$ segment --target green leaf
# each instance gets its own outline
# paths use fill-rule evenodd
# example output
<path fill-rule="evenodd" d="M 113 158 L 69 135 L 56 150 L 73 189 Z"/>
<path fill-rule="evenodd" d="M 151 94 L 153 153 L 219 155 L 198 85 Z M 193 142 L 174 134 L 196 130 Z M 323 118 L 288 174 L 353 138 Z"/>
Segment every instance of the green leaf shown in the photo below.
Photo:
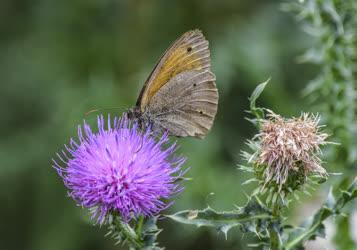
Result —
<path fill-rule="evenodd" d="M 252 232 L 256 234 L 260 237 L 265 237 L 267 232 L 268 223 L 272 218 L 271 212 L 255 197 L 249 200 L 245 206 L 237 210 L 220 212 L 208 207 L 202 210 L 186 210 L 178 212 L 172 215 L 167 215 L 165 216 L 177 222 L 191 225 L 212 227 L 223 233 L 226 237 L 229 230 L 234 227 L 239 227 L 244 232 Z"/>
<path fill-rule="evenodd" d="M 264 110 L 256 107 L 256 101 L 259 97 L 263 91 L 270 80 L 270 77 L 268 80 L 258 85 L 255 89 L 252 94 L 248 99 L 250 102 L 250 110 L 252 113 L 254 115 L 259 119 L 264 117 Z"/>

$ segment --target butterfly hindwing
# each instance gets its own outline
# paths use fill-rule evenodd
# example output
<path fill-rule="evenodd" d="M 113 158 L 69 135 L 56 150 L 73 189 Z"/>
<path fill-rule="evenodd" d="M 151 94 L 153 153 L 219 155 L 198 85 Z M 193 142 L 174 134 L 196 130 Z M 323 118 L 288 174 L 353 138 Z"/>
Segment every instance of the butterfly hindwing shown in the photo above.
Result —
<path fill-rule="evenodd" d="M 215 82 L 215 76 L 210 72 L 206 70 L 192 70 L 180 73 L 173 78 L 157 92 L 151 101 L 146 112 L 150 113 L 151 119 L 155 122 L 154 126 L 159 126 L 165 129 L 172 135 L 184 137 L 185 136 L 192 136 L 201 138 L 205 136 L 211 128 L 217 111 L 218 98 L 218 94 Z"/>

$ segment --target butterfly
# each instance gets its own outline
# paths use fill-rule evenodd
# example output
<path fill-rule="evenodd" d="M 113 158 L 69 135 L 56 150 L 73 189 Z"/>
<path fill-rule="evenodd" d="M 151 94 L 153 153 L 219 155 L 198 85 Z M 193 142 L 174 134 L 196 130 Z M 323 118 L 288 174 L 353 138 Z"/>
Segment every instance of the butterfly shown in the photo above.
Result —
<path fill-rule="evenodd" d="M 217 112 L 218 100 L 218 91 L 215 83 L 216 77 L 211 71 L 209 44 L 200 30 L 193 30 L 185 33 L 174 42 L 161 57 L 149 76 L 141 90 L 135 106 L 127 112 L 128 118 L 137 120 L 142 124 L 150 125 L 154 131 L 166 131 L 170 135 L 181 137 L 192 136 L 190 137 L 204 138 L 210 130 L 212 126 Z"/>

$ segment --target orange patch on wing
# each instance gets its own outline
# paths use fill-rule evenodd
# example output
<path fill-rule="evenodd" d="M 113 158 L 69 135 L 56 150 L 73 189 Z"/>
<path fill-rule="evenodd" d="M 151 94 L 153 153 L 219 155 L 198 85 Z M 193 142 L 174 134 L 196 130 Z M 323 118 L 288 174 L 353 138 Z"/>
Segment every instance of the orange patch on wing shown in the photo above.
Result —
<path fill-rule="evenodd" d="M 192 48 L 188 46 L 181 46 L 172 51 L 172 52 L 167 58 L 162 66 L 161 70 L 158 73 L 154 78 L 150 87 L 146 92 L 142 98 L 142 102 L 145 106 L 160 88 L 165 85 L 168 81 L 178 74 L 185 71 L 195 69 L 199 70 L 202 66 L 201 60 L 194 54 L 190 54 Z"/>

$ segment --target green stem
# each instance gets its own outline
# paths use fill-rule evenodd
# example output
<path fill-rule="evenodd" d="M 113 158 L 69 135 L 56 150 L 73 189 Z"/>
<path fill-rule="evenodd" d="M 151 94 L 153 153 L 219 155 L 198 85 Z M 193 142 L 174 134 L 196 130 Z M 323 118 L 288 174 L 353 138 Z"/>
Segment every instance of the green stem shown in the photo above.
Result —
<path fill-rule="evenodd" d="M 271 225 L 269 230 L 270 238 L 270 248 L 271 250 L 275 250 L 280 249 L 280 239 L 278 230 L 280 230 L 276 227 L 275 227 L 274 223 L 279 220 L 280 216 L 280 208 L 278 204 L 276 202 L 273 206 L 272 211 L 273 221 L 272 219 Z"/>

